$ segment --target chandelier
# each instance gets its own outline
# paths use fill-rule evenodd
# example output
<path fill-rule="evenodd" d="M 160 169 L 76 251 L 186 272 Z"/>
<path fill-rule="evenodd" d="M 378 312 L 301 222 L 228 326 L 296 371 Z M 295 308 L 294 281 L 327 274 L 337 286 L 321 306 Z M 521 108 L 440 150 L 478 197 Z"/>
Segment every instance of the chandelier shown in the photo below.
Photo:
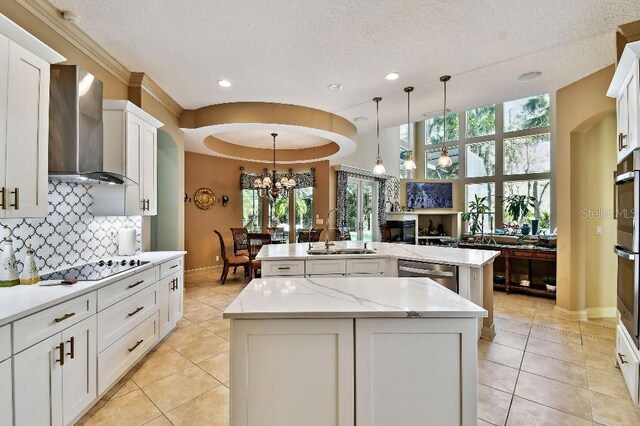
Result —
<path fill-rule="evenodd" d="M 276 149 L 275 145 L 276 141 L 277 133 L 271 133 L 273 140 L 273 168 L 271 174 L 265 167 L 263 174 L 259 176 L 254 180 L 253 185 L 257 193 L 260 198 L 269 197 L 275 199 L 281 196 L 285 197 L 289 196 L 290 190 L 296 186 L 296 181 L 289 173 L 289 176 L 282 176 L 279 180 L 276 171 Z"/>

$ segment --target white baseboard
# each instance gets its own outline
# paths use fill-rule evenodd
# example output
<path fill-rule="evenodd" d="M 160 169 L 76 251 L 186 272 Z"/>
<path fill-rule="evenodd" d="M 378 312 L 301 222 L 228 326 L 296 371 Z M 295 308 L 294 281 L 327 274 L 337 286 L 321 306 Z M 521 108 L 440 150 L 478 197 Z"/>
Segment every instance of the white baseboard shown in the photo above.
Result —
<path fill-rule="evenodd" d="M 214 266 L 209 266 L 198 268 L 191 269 L 185 270 L 185 273 L 194 272 L 200 272 L 205 271 L 211 269 L 219 269 L 223 266 L 219 265 L 212 265 Z"/>
<path fill-rule="evenodd" d="M 592 308 L 586 308 L 587 314 L 588 319 L 602 318 L 615 318 L 617 314 L 617 307 L 594 307 Z"/>
<path fill-rule="evenodd" d="M 569 320 L 578 321 L 582 321 L 587 320 L 588 317 L 587 310 L 571 311 L 564 308 L 558 307 L 560 306 L 555 306 L 555 312 L 562 317 Z"/>

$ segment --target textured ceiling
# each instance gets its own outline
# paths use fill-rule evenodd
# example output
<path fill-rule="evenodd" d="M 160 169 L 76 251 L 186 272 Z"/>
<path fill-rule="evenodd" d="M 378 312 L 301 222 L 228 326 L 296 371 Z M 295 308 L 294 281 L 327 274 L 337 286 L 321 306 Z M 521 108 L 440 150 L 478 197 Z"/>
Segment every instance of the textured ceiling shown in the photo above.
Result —
<path fill-rule="evenodd" d="M 79 13 L 79 26 L 131 70 L 146 72 L 184 107 L 189 109 L 226 102 L 259 101 L 297 104 L 333 112 L 351 120 L 360 115 L 369 119 L 356 124 L 360 132 L 375 129 L 375 107 L 370 98 L 381 95 L 381 126 L 386 127 L 406 122 L 406 97 L 402 90 L 406 85 L 414 85 L 412 122 L 423 119 L 423 115 L 442 108 L 440 75 L 451 74 L 448 107 L 454 111 L 558 89 L 614 62 L 614 31 L 618 25 L 640 19 L 640 0 L 404 0 L 386 1 L 248 0 L 222 1 L 196 0 L 51 0 L 60 9 Z M 525 83 L 517 81 L 518 75 L 530 71 L 543 71 L 543 77 Z M 401 79 L 391 82 L 382 77 L 391 70 L 401 72 Z M 234 85 L 224 90 L 215 83 L 220 79 L 229 79 Z M 338 91 L 329 91 L 326 86 L 337 81 L 345 87 Z"/>

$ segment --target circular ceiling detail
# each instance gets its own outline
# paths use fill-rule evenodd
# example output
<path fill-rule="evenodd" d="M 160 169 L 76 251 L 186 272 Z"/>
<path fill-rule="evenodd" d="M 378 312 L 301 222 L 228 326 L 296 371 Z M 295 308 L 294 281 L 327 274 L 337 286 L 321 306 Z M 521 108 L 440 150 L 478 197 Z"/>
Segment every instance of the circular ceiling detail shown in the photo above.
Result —
<path fill-rule="evenodd" d="M 310 162 L 337 158 L 350 155 L 356 150 L 356 127 L 346 119 L 328 112 L 301 106 L 272 103 L 248 102 L 240 102 L 208 106 L 195 110 L 184 110 L 180 117 L 180 126 L 185 134 L 186 144 L 185 149 L 189 151 L 229 158 L 260 162 L 270 162 L 272 158 L 272 140 L 270 133 L 278 133 L 276 144 L 278 164 Z"/>

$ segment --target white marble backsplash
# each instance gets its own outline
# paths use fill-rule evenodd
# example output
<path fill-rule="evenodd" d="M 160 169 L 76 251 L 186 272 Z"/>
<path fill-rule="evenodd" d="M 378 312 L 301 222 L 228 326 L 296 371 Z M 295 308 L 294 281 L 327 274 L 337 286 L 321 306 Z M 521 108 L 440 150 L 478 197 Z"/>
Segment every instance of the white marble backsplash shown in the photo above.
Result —
<path fill-rule="evenodd" d="M 18 270 L 22 271 L 22 262 L 25 258 L 27 247 L 31 246 L 36 252 L 36 263 L 41 273 L 95 260 L 101 258 L 117 255 L 117 231 L 125 225 L 136 228 L 137 253 L 141 246 L 140 240 L 141 216 L 109 216 L 99 217 L 91 215 L 91 207 L 94 200 L 89 191 L 90 186 L 61 182 L 49 182 L 48 205 L 48 214 L 46 218 L 23 219 L 0 219 L 0 239 L 11 235 L 18 262 Z"/>

